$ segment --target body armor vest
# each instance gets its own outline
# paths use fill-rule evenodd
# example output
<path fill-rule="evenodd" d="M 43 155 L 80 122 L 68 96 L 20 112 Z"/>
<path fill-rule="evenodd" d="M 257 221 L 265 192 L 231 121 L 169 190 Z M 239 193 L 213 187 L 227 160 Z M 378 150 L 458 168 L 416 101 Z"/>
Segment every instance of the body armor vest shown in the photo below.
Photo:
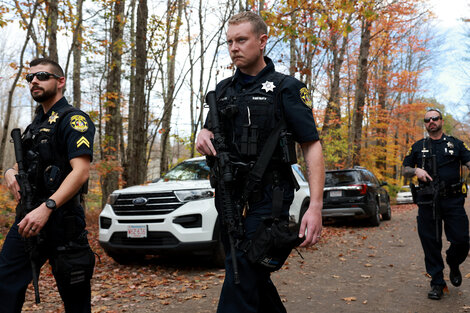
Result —
<path fill-rule="evenodd" d="M 281 85 L 286 76 L 280 73 L 274 72 L 264 76 L 262 80 L 266 79 L 265 83 L 257 81 L 253 83 L 249 83 L 240 90 L 236 90 L 231 78 L 222 83 L 217 96 L 217 104 L 219 115 L 220 123 L 230 148 L 230 153 L 231 157 L 246 162 L 256 161 L 259 156 L 264 144 L 279 120 L 283 118 L 283 111 L 280 96 Z M 275 152 L 272 159 L 274 162 L 278 161 L 282 162 L 281 150 L 279 146 Z M 291 139 L 291 148 L 295 146 Z"/>
<path fill-rule="evenodd" d="M 67 115 L 72 112 L 80 110 L 70 106 L 64 106 L 53 112 L 49 118 L 41 121 L 37 118 L 28 126 L 23 134 L 22 139 L 25 166 L 28 177 L 33 189 L 34 199 L 41 203 L 56 191 L 65 178 L 72 170 L 67 155 L 66 145 L 59 146 L 57 136 L 60 121 Z"/>

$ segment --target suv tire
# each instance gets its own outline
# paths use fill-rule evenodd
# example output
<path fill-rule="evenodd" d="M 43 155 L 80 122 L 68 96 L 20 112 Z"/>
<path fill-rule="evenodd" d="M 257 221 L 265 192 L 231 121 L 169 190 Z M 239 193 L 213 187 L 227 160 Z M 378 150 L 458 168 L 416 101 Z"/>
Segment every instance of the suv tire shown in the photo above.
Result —
<path fill-rule="evenodd" d="M 392 214 L 391 210 L 390 201 L 388 201 L 387 204 L 387 210 L 386 212 L 382 214 L 382 219 L 385 220 L 391 220 L 391 216 Z"/>
<path fill-rule="evenodd" d="M 376 227 L 380 225 L 380 215 L 378 202 L 375 200 L 373 200 L 371 205 L 373 210 L 372 213 L 372 215 L 369 220 L 370 221 L 370 225 Z"/>

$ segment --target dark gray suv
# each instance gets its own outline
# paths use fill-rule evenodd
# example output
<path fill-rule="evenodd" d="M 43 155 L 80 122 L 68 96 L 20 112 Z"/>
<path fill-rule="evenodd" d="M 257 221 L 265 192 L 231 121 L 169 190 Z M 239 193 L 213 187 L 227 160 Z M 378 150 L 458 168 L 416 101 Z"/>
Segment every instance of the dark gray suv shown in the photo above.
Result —
<path fill-rule="evenodd" d="M 326 171 L 322 214 L 323 218 L 342 218 L 346 217 L 363 218 L 367 218 L 371 226 L 378 226 L 381 220 L 380 215 L 383 220 L 391 220 L 391 214 L 390 199 L 388 193 L 383 187 L 387 182 L 381 182 L 368 170 L 362 167 L 355 167 L 351 169 L 337 170 L 330 170 Z"/>

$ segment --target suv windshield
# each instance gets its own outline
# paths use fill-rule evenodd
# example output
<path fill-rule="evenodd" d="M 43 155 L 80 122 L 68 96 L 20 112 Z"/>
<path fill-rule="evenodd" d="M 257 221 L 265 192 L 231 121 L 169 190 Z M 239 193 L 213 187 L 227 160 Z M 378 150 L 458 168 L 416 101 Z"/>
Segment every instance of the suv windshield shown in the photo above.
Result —
<path fill-rule="evenodd" d="M 339 171 L 337 172 L 326 172 L 325 177 L 325 185 L 326 187 L 330 186 L 349 185 L 349 184 L 358 182 L 358 175 L 357 171 Z"/>
<path fill-rule="evenodd" d="M 209 180 L 210 169 L 207 165 L 205 160 L 198 160 L 200 161 L 183 162 L 179 164 L 172 169 L 166 174 L 161 178 L 165 181 L 174 180 Z"/>

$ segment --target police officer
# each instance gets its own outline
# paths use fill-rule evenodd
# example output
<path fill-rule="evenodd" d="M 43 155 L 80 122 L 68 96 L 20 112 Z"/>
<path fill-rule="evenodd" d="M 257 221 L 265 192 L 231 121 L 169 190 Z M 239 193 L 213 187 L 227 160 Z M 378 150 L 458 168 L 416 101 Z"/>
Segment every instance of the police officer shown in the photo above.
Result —
<path fill-rule="evenodd" d="M 442 129 L 443 121 L 441 112 L 436 109 L 430 109 L 425 113 L 424 121 L 429 137 L 420 140 L 412 145 L 403 162 L 404 168 L 403 172 L 406 177 L 416 176 L 419 182 L 419 186 L 416 192 L 416 201 L 418 205 L 418 213 L 417 222 L 419 235 L 425 255 L 425 263 L 427 272 L 431 277 L 431 289 L 428 294 L 428 298 L 438 300 L 442 297 L 446 284 L 443 277 L 444 262 L 441 255 L 442 243 L 442 220 L 447 239 L 450 243 L 450 247 L 446 252 L 446 261 L 450 269 L 449 281 L 457 288 L 462 282 L 462 276 L 458 266 L 465 261 L 469 251 L 469 225 L 468 218 L 464 209 L 464 202 L 466 194 L 466 186 L 461 179 L 461 164 L 470 167 L 470 152 L 466 144 L 454 137 L 444 134 Z M 434 188 L 431 187 L 434 182 Z"/>
<path fill-rule="evenodd" d="M 300 143 L 306 161 L 309 187 L 311 196 L 309 206 L 302 219 L 298 237 L 306 238 L 301 246 L 309 246 L 318 242 L 322 231 L 321 214 L 324 179 L 324 165 L 321 146 L 312 113 L 309 93 L 305 85 L 294 78 L 276 72 L 272 60 L 262 55 L 268 39 L 266 25 L 260 16 L 252 12 L 243 12 L 231 17 L 226 35 L 230 56 L 237 69 L 235 75 L 220 82 L 215 90 L 221 126 L 230 147 L 230 158 L 245 164 L 257 159 L 277 122 L 281 117 L 285 119 L 288 131 L 292 133 L 294 139 Z M 270 274 L 248 261 L 244 252 L 239 249 L 235 251 L 241 283 L 235 284 L 232 256 L 226 236 L 222 238 L 226 253 L 226 275 L 218 305 L 218 312 L 286 312 L 278 293 L 270 278 Z M 274 155 L 262 180 L 262 186 L 252 194 L 243 223 L 246 238 L 252 239 L 262 220 L 272 214 L 274 177 L 278 177 L 278 185 L 283 189 L 282 216 L 287 218 L 290 205 L 293 201 L 295 184 L 293 180 L 290 166 Z M 206 121 L 205 128 L 198 134 L 196 148 L 202 155 L 215 156 L 216 152 L 211 141 L 214 136 L 213 132 L 207 128 L 210 122 Z M 216 191 L 216 206 L 220 211 L 220 200 Z M 244 184 L 243 176 L 248 175 L 242 173 L 240 181 Z"/>
<path fill-rule="evenodd" d="M 37 273 L 46 260 L 49 260 L 66 312 L 91 312 L 91 298 L 90 281 L 94 265 L 94 256 L 88 244 L 86 236 L 84 211 L 80 204 L 80 193 L 89 176 L 90 164 L 92 160 L 95 128 L 88 115 L 81 111 L 72 107 L 63 96 L 66 80 L 61 66 L 50 59 L 42 58 L 33 60 L 30 64 L 30 70 L 26 77 L 32 98 L 39 103 L 34 119 L 22 135 L 22 143 L 24 154 L 24 163 L 33 192 L 34 209 L 25 215 L 17 208 L 17 217 L 6 238 L 0 256 L 0 312 L 21 312 L 27 287 L 32 279 L 32 269 L 29 255 L 25 250 L 25 240 L 33 240 L 37 245 L 37 252 L 34 258 L 37 265 Z M 19 192 L 20 188 L 15 176 L 18 172 L 18 163 L 4 172 L 4 181 L 18 202 L 22 196 Z"/>

